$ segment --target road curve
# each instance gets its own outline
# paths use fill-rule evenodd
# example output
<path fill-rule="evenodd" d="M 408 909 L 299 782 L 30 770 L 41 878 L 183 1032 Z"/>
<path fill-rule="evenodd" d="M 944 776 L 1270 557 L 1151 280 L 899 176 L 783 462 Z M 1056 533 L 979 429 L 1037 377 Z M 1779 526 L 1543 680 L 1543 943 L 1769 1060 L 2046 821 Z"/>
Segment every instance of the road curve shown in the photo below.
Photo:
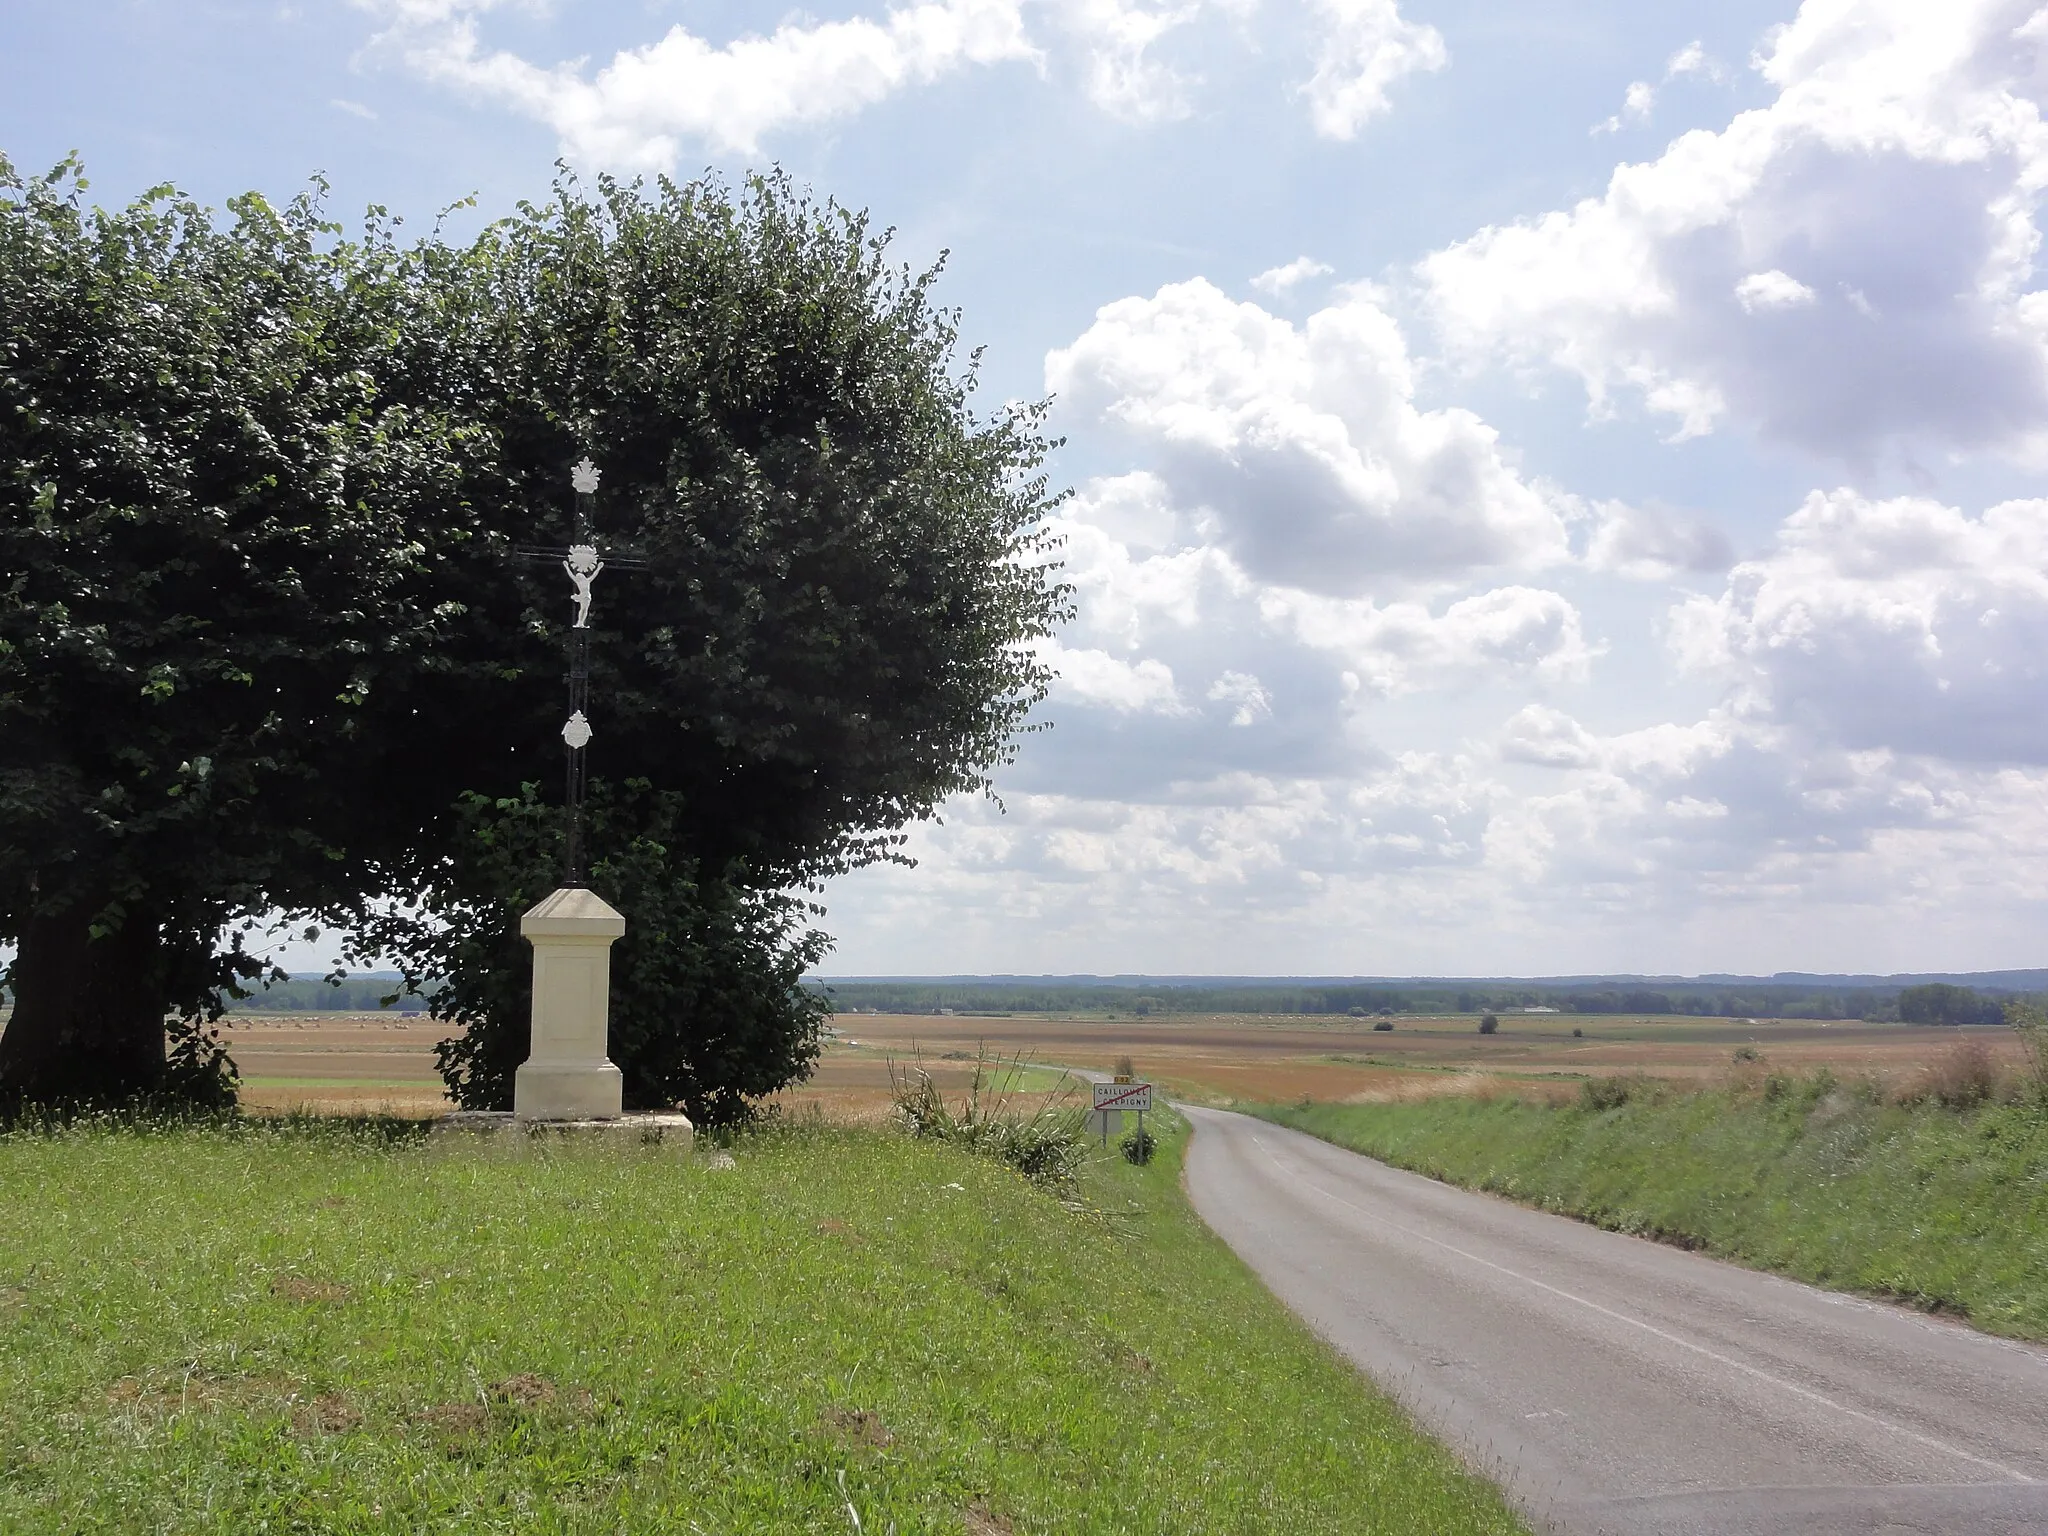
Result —
<path fill-rule="evenodd" d="M 1292 1131 L 1231 1113 L 1184 1107 L 1197 1129 L 1185 1165 L 1195 1208 L 1289 1306 L 1490 1478 L 1540 1527 L 1577 1536 L 1706 1536 L 2048 1533 L 2048 1353 L 1896 1308 L 1808 1287 L 1440 1184 Z"/>

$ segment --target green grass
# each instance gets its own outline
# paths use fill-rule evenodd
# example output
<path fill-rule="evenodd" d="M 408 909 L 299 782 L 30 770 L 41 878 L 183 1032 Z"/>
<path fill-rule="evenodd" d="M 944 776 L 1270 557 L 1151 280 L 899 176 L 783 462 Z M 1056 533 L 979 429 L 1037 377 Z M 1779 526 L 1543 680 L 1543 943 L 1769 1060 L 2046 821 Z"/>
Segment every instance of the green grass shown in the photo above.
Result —
<path fill-rule="evenodd" d="M 82 1130 L 0 1137 L 0 1531 L 853 1532 L 850 1499 L 866 1532 L 1514 1532 L 1522 1529 L 1500 1501 L 1282 1310 L 1187 1208 L 1176 1183 L 1183 1125 L 1149 1169 L 1098 1159 L 1084 1174 L 1085 1209 L 1051 1196 L 995 1162 L 891 1134 L 798 1129 L 739 1141 L 731 1170 L 672 1156 L 572 1151 L 522 1158 L 440 1151 L 375 1127 L 298 1122 L 251 1129 Z"/>
<path fill-rule="evenodd" d="M 1621 1106 L 1607 1109 L 1451 1098 L 1382 1105 L 1267 1106 L 1253 1112 L 1406 1168 L 1617 1229 L 1679 1243 L 1830 1287 L 1887 1297 L 1962 1316 L 1987 1332 L 2048 1340 L 2048 1107 L 2004 1103 L 1961 1113 L 1929 1102 L 1906 1107 L 1850 1091 L 1823 1078 L 1701 1093 L 1636 1089 Z"/>

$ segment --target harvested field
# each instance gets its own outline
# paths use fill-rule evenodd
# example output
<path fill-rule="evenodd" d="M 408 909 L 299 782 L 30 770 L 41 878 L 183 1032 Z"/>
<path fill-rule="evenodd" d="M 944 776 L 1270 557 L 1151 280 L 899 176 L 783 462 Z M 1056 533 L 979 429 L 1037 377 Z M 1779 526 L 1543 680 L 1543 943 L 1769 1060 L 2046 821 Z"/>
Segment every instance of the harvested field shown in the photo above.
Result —
<path fill-rule="evenodd" d="M 1482 1037 L 1473 1018 L 1399 1018 L 1392 1031 L 1375 1031 L 1369 1018 L 1174 1015 L 1166 1018 L 1067 1018 L 880 1015 L 842 1016 L 839 1026 L 875 1057 L 977 1051 L 1108 1071 L 1122 1055 L 1178 1096 L 1219 1105 L 1243 1102 L 1376 1102 L 1448 1095 L 1564 1098 L 1582 1077 L 1636 1073 L 1714 1083 L 1729 1074 L 1738 1047 L 1756 1051 L 1761 1068 L 1798 1073 L 1819 1067 L 1896 1082 L 1920 1072 L 1965 1036 L 1977 1038 L 2016 1065 L 2018 1044 L 2005 1029 L 1963 1030 L 1867 1023 L 1502 1014 L 1497 1034 Z M 851 1064 L 836 1050 L 818 1079 L 822 1089 Z"/>
<path fill-rule="evenodd" d="M 793 1110 L 815 1105 L 833 1120 L 864 1121 L 885 1112 L 890 1061 L 920 1061 L 949 1092 L 967 1085 L 977 1053 L 1110 1071 L 1124 1055 L 1173 1094 L 1207 1103 L 1381 1102 L 1440 1096 L 1567 1098 L 1582 1077 L 1634 1072 L 1712 1084 L 1729 1075 L 1738 1047 L 1758 1053 L 1756 1069 L 1801 1073 L 1819 1067 L 1898 1083 L 1926 1069 L 1961 1038 L 1976 1038 L 2016 1064 L 2016 1041 L 2003 1029 L 1961 1030 L 1869 1023 L 1504 1014 L 1497 1035 L 1480 1036 L 1474 1018 L 1398 1018 L 1392 1031 L 1374 1031 L 1371 1020 L 1329 1016 L 1186 1015 L 1144 1018 L 850 1014 L 836 1020 L 841 1037 L 828 1045 L 815 1079 L 780 1098 Z M 446 1028 L 430 1020 L 380 1015 L 305 1015 L 233 1019 L 224 1034 L 245 1078 L 244 1100 L 251 1108 L 430 1114 L 448 1109 L 430 1053 Z"/>
<path fill-rule="evenodd" d="M 222 1035 L 242 1075 L 244 1107 L 263 1111 L 368 1112 L 416 1116 L 441 1113 L 451 1108 L 434 1065 L 433 1044 L 449 1033 L 447 1026 L 427 1018 L 380 1014 L 320 1014 L 271 1017 L 235 1016 L 223 1021 Z"/>

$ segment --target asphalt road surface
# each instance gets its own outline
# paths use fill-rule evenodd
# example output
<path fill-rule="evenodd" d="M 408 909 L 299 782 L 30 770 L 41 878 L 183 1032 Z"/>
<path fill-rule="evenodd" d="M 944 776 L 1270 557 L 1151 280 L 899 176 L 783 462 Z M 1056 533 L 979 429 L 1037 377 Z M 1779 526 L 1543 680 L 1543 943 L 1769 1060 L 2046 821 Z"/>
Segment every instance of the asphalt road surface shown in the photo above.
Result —
<path fill-rule="evenodd" d="M 1197 1129 L 1185 1171 L 1194 1206 L 1285 1302 L 1507 1492 L 1538 1527 L 1568 1533 L 1848 1536 L 2048 1533 L 2048 1353 L 1893 1307 L 1838 1295 L 1445 1186 L 1285 1129 L 1224 1112 L 1186 1108 Z"/>

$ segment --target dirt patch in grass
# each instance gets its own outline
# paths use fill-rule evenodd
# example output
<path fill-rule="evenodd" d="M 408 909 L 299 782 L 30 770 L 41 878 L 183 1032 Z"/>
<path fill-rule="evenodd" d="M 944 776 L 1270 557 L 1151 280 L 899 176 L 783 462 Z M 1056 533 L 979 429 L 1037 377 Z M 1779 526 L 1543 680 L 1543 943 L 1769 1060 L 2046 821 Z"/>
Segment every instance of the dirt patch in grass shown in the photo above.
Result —
<path fill-rule="evenodd" d="M 300 1435 L 308 1436 L 343 1433 L 361 1426 L 364 1416 L 343 1394 L 328 1393 L 295 1407 L 292 1412 L 293 1427 Z"/>
<path fill-rule="evenodd" d="M 887 1428 L 878 1414 L 868 1410 L 828 1407 L 821 1416 L 821 1423 L 826 1431 L 841 1441 L 877 1449 L 887 1448 L 895 1443 L 895 1436 Z"/>
<path fill-rule="evenodd" d="M 490 1395 L 497 1400 L 519 1408 L 532 1408 L 553 1403 L 558 1395 L 555 1384 L 543 1377 L 530 1373 L 520 1373 L 507 1378 L 490 1388 Z"/>
<path fill-rule="evenodd" d="M 480 1434 L 489 1422 L 489 1411 L 481 1404 L 472 1402 L 459 1402 L 436 1405 L 419 1411 L 412 1416 L 413 1422 L 426 1426 L 445 1440 L 466 1440 Z"/>
<path fill-rule="evenodd" d="M 160 1416 L 183 1411 L 217 1412 L 288 1408 L 299 1400 L 302 1384 L 276 1373 L 244 1374 L 198 1372 L 152 1379 L 136 1376 L 124 1376 L 107 1387 L 101 1397 L 103 1407 Z"/>
<path fill-rule="evenodd" d="M 353 1287 L 341 1283 L 322 1281 L 296 1275 L 284 1275 L 273 1278 L 270 1287 L 272 1293 L 298 1302 L 321 1304 L 337 1304 L 349 1301 L 354 1295 Z"/>

